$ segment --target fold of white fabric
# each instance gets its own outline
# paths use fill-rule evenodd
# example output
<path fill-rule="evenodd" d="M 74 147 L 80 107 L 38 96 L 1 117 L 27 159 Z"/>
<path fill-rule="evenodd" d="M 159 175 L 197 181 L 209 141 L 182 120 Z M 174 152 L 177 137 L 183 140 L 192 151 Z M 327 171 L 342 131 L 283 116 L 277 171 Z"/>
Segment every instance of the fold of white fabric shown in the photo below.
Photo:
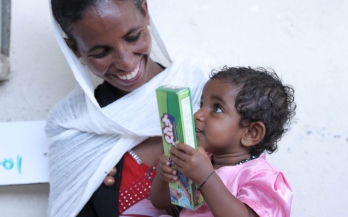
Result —
<path fill-rule="evenodd" d="M 212 68 L 208 61 L 194 60 L 190 57 L 172 57 L 166 49 L 165 42 L 161 38 L 161 34 L 156 25 L 155 19 L 151 17 L 151 31 L 164 56 L 169 59 L 171 65 L 147 83 L 104 108 L 100 108 L 94 96 L 94 89 L 90 72 L 86 66 L 82 66 L 76 57 L 66 44 L 63 38 L 63 34 L 51 13 L 55 34 L 60 47 L 70 66 L 79 85 L 67 96 L 58 103 L 50 112 L 45 130 L 49 139 L 49 155 L 50 187 L 48 216 L 76 216 L 102 182 L 107 173 L 114 167 L 121 158 L 123 154 L 147 138 L 153 136 L 160 136 L 161 134 L 155 91 L 157 87 L 167 84 L 190 87 L 191 91 L 194 110 L 198 108 L 202 89 Z M 151 6 L 149 10 L 151 15 Z"/>

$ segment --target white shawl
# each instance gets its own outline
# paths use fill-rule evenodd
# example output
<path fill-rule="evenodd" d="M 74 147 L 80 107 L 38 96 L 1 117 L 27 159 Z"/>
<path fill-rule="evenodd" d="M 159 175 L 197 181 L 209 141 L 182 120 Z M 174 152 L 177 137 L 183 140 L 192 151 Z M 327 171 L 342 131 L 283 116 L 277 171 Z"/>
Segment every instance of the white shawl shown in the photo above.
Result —
<path fill-rule="evenodd" d="M 103 108 L 99 106 L 94 96 L 94 90 L 90 72 L 87 67 L 82 66 L 63 40 L 63 34 L 51 13 L 56 38 L 70 66 L 79 85 L 66 97 L 57 104 L 51 111 L 47 121 L 46 130 L 49 140 L 49 155 L 50 187 L 48 215 L 62 217 L 76 216 L 102 182 L 107 173 L 114 167 L 121 158 L 123 154 L 150 136 L 161 136 L 155 91 L 158 86 L 168 84 L 191 87 L 194 110 L 198 107 L 202 88 L 207 79 L 211 69 L 207 61 L 195 61 L 190 58 L 176 58 L 166 49 L 166 45 L 156 24 L 154 17 L 151 17 L 151 30 L 154 39 L 159 46 L 161 51 L 171 64 L 162 72 L 147 83 L 118 100 Z M 149 10 L 151 15 L 150 3 Z"/>

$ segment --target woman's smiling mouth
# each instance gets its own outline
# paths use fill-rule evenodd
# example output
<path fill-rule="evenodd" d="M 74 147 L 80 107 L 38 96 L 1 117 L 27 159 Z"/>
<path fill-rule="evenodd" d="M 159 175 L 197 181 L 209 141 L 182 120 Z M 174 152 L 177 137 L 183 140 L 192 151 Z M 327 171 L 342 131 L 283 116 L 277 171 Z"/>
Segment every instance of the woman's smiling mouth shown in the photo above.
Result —
<path fill-rule="evenodd" d="M 141 62 L 140 61 L 133 71 L 126 74 L 120 75 L 115 75 L 121 80 L 126 81 L 130 81 L 135 78 L 139 75 Z"/>

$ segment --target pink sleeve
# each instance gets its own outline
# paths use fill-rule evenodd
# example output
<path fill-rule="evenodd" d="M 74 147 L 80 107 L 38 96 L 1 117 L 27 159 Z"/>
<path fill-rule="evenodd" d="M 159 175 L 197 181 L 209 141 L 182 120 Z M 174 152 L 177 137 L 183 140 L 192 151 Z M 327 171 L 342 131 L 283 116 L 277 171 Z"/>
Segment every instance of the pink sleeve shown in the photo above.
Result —
<path fill-rule="evenodd" d="M 237 198 L 242 202 L 246 204 L 251 208 L 261 217 L 280 217 L 278 216 L 286 217 L 290 216 L 292 197 L 293 195 L 291 187 L 281 172 L 272 170 L 263 170 L 255 174 L 241 186 L 239 191 L 237 194 Z"/>

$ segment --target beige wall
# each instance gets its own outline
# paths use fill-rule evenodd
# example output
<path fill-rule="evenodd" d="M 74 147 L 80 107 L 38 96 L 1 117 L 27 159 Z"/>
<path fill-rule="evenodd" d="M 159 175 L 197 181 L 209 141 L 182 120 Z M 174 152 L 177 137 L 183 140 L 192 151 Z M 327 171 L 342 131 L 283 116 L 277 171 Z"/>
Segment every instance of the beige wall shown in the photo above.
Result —
<path fill-rule="evenodd" d="M 261 2 L 250 0 L 237 2 L 228 0 L 212 1 L 207 0 L 176 1 L 150 0 L 158 16 L 164 17 L 159 22 L 180 40 L 190 41 L 193 47 L 198 46 L 202 52 L 217 57 L 220 64 L 273 67 L 283 79 L 295 87 L 298 107 L 296 121 L 279 144 L 280 150 L 267 158 L 284 171 L 295 192 L 291 216 L 299 217 L 306 216 L 345 216 L 348 197 L 348 175 L 346 167 L 348 163 L 348 117 L 346 113 L 348 109 L 347 91 L 348 75 L 348 17 L 345 13 L 348 9 L 348 2 L 343 0 L 306 1 L 294 0 Z M 0 122 L 40 120 L 45 119 L 52 106 L 72 89 L 76 83 L 65 60 L 62 55 L 55 40 L 49 18 L 48 3 L 44 0 L 17 0 L 12 2 L 11 47 L 10 57 L 11 69 L 9 80 L 0 84 Z M 9 186 L 0 187 L 0 208 L 1 216 L 22 216 L 35 217 L 46 216 L 48 184 Z"/>

